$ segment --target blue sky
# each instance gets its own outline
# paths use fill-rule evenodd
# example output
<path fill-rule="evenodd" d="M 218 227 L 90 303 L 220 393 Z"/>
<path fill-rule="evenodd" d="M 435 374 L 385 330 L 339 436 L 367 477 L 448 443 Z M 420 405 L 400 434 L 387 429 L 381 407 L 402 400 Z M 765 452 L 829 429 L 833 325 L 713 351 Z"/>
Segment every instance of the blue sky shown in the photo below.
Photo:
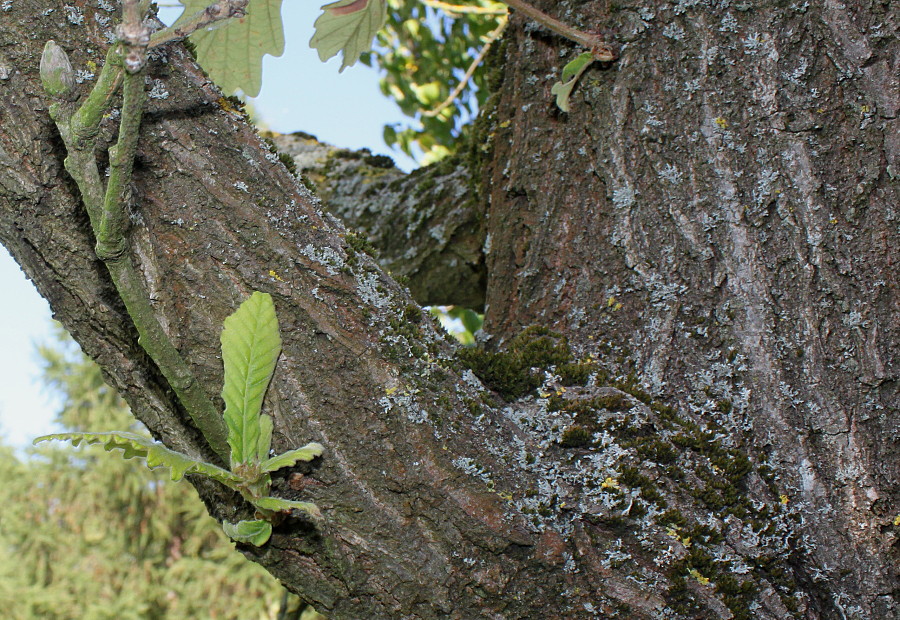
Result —
<path fill-rule="evenodd" d="M 401 167 L 408 170 L 416 165 L 413 161 L 387 148 L 382 142 L 382 128 L 385 123 L 396 123 L 406 118 L 392 102 L 382 96 L 377 84 L 378 78 L 376 71 L 358 64 L 338 74 L 340 61 L 337 57 L 324 64 L 307 44 L 313 33 L 313 23 L 320 12 L 318 3 L 308 0 L 286 0 L 282 6 L 286 38 L 285 52 L 280 58 L 265 57 L 262 92 L 252 102 L 255 113 L 267 128 L 278 132 L 304 131 L 337 146 L 356 149 L 365 147 L 376 153 L 391 155 Z M 38 435 L 56 430 L 51 424 L 60 403 L 41 387 L 39 358 L 36 352 L 36 344 L 53 342 L 50 309 L 5 250 L 0 246 L 0 286 L 5 301 L 0 305 L 0 434 L 5 444 L 23 447 Z M 165 21 L 175 20 L 181 9 L 162 9 L 161 15 Z"/>

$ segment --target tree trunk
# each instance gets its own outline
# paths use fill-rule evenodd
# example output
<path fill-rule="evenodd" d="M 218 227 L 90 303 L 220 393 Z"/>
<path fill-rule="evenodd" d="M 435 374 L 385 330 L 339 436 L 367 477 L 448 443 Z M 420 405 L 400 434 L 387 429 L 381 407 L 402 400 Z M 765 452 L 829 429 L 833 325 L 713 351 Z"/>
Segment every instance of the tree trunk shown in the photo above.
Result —
<path fill-rule="evenodd" d="M 163 326 L 211 397 L 217 398 L 222 373 L 217 351 L 222 320 L 254 289 L 274 296 L 286 345 L 265 405 L 275 416 L 275 448 L 282 451 L 316 439 L 327 447 L 323 459 L 275 480 L 275 493 L 316 502 L 327 517 L 324 526 L 289 518 L 263 548 L 241 548 L 293 590 L 332 618 L 788 618 L 896 618 L 898 608 L 898 370 L 891 346 L 898 338 L 896 265 L 898 144 L 897 25 L 887 3 L 745 3 L 683 1 L 645 9 L 604 2 L 534 2 L 574 26 L 605 30 L 622 48 L 618 62 L 589 69 L 574 90 L 570 114 L 559 113 L 548 94 L 563 65 L 581 50 L 514 15 L 495 72 L 496 90 L 465 165 L 480 180 L 460 256 L 478 273 L 471 239 L 484 231 L 487 348 L 458 353 L 413 301 L 291 175 L 178 46 L 166 50 L 151 66 L 154 96 L 144 124 L 133 188 L 131 250 Z M 74 186 L 62 169 L 63 152 L 36 75 L 40 49 L 52 37 L 68 50 L 77 70 L 103 61 L 107 12 L 89 4 L 18 0 L 0 7 L 0 237 L 62 321 L 156 436 L 174 448 L 215 459 L 146 355 L 103 267 L 94 257 L 91 230 Z M 247 512 L 239 498 L 214 485 L 196 483 L 212 513 L 220 519 Z M 449 295 L 477 305 L 481 275 Z M 355 221 L 383 240 L 385 222 L 373 216 Z M 392 209 L 403 211 L 388 194 L 405 185 L 381 184 Z M 409 240 L 418 252 L 430 252 L 424 235 Z M 434 255 L 452 256 L 444 235 Z M 412 278 L 443 272 L 414 268 Z"/>

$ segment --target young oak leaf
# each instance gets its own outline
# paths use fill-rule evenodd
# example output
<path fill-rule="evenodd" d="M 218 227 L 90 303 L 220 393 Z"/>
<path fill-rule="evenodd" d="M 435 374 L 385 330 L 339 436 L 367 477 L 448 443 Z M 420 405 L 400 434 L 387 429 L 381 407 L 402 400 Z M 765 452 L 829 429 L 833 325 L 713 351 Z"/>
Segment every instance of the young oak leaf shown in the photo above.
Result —
<path fill-rule="evenodd" d="M 237 464 L 258 463 L 264 448 L 268 452 L 271 436 L 271 419 L 261 424 L 260 414 L 264 397 L 281 351 L 281 340 L 273 301 L 270 295 L 256 291 L 236 311 L 225 320 L 221 339 L 225 378 L 222 396 L 225 403 L 224 419 L 228 430 L 228 442 L 231 449 L 231 460 L 232 470 Z"/>
<path fill-rule="evenodd" d="M 197 31 L 189 37 L 196 49 L 197 61 L 224 92 L 230 94 L 239 89 L 247 96 L 254 97 L 260 93 L 262 74 L 262 58 L 266 53 L 278 57 L 283 53 L 285 44 L 281 14 L 281 0 L 250 0 L 244 17 L 231 19 Z M 210 4 L 210 0 L 180 0 L 186 9 L 173 26 L 177 26 Z"/>
<path fill-rule="evenodd" d="M 305 512 L 309 515 L 316 518 L 321 518 L 321 512 L 315 504 L 304 502 L 288 500 L 274 497 L 262 497 L 254 500 L 253 504 L 260 509 L 275 512 L 298 510 Z"/>
<path fill-rule="evenodd" d="M 386 0 L 339 0 L 320 7 L 324 11 L 314 23 L 315 33 L 310 42 L 310 47 L 317 49 L 320 60 L 325 62 L 342 50 L 342 63 L 340 71 L 356 63 L 362 53 L 370 50 L 376 33 L 382 28 L 387 18 Z"/>
<path fill-rule="evenodd" d="M 310 461 L 319 456 L 323 453 L 324 448 L 320 443 L 312 442 L 301 448 L 289 451 L 268 459 L 261 462 L 260 469 L 262 473 L 273 472 L 286 467 L 291 467 L 301 461 L 306 462 Z"/>
<path fill-rule="evenodd" d="M 264 520 L 243 520 L 235 524 L 225 521 L 222 523 L 223 531 L 233 540 L 238 542 L 247 543 L 257 546 L 262 546 L 270 538 L 272 531 L 272 525 L 268 522 Z"/>
<path fill-rule="evenodd" d="M 587 68 L 595 60 L 590 52 L 584 52 L 564 67 L 562 72 L 561 81 L 555 83 L 551 89 L 551 94 L 556 95 L 556 102 L 558 107 L 564 112 L 569 112 L 569 98 L 574 87 L 578 80 Z"/>
<path fill-rule="evenodd" d="M 172 481 L 179 481 L 187 474 L 195 473 L 205 475 L 234 489 L 243 481 L 235 474 L 208 463 L 192 459 L 187 456 L 169 449 L 147 437 L 128 432 L 114 431 L 96 433 L 82 432 L 55 434 L 42 436 L 35 439 L 34 444 L 50 440 L 70 441 L 76 447 L 82 443 L 89 444 L 102 444 L 107 452 L 117 448 L 123 450 L 123 458 L 127 459 L 135 457 L 144 458 L 148 468 L 169 467 Z"/>

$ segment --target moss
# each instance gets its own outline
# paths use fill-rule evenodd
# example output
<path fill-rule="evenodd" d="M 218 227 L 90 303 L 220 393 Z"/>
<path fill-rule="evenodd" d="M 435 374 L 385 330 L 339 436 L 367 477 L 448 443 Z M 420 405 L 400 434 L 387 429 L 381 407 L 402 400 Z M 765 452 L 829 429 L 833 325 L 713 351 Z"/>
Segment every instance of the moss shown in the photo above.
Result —
<path fill-rule="evenodd" d="M 651 461 L 660 465 L 671 465 L 677 461 L 678 453 L 669 443 L 652 436 L 639 444 L 636 448 L 637 454 L 645 460 Z"/>
<path fill-rule="evenodd" d="M 351 248 L 356 252 L 362 252 L 374 258 L 377 258 L 377 251 L 373 244 L 361 233 L 354 231 L 348 231 L 345 236 L 345 240 L 350 248 Z"/>
<path fill-rule="evenodd" d="M 417 185 L 414 191 L 415 197 L 420 197 L 428 192 L 434 188 L 436 184 L 436 182 L 433 177 L 429 176 Z"/>
<path fill-rule="evenodd" d="M 630 374 L 626 379 L 622 380 L 614 381 L 611 385 L 616 388 L 633 396 L 643 403 L 649 406 L 653 401 L 653 397 L 641 388 L 635 374 Z"/>
<path fill-rule="evenodd" d="M 614 393 L 610 393 L 603 396 L 597 397 L 591 401 L 597 408 L 606 409 L 612 412 L 619 412 L 628 410 L 632 408 L 632 404 L 630 400 L 621 394 Z"/>
<path fill-rule="evenodd" d="M 294 159 L 290 155 L 286 153 L 278 152 L 277 155 L 279 160 L 294 177 L 298 177 L 300 176 L 295 163 Z"/>
<path fill-rule="evenodd" d="M 724 414 L 729 414 L 732 410 L 733 406 L 732 401 L 727 399 L 723 399 L 716 402 L 716 410 Z"/>
<path fill-rule="evenodd" d="M 735 620 L 750 620 L 754 617 L 751 610 L 751 604 L 757 593 L 757 586 L 750 580 L 740 581 L 731 574 L 721 574 L 715 578 L 716 589 L 722 596 L 722 600 L 732 613 Z"/>
<path fill-rule="evenodd" d="M 597 364 L 592 362 L 584 362 L 582 363 L 566 363 L 557 368 L 556 373 L 560 378 L 562 385 L 566 386 L 585 385 L 591 374 L 601 372 L 598 368 Z M 604 376 L 599 378 L 601 382 L 605 381 L 605 372 Z"/>
<path fill-rule="evenodd" d="M 587 429 L 579 425 L 573 425 L 563 432 L 559 445 L 566 448 L 582 448 L 590 446 L 593 442 L 593 437 L 591 432 Z"/>
<path fill-rule="evenodd" d="M 301 139 L 314 141 L 319 142 L 318 138 L 316 136 L 303 131 L 294 131 L 289 135 L 295 136 Z"/>
<path fill-rule="evenodd" d="M 565 338 L 545 328 L 539 327 L 530 327 L 511 340 L 506 350 L 494 353 L 480 348 L 472 347 L 461 349 L 457 352 L 458 359 L 475 373 L 484 384 L 497 392 L 507 400 L 514 400 L 524 396 L 541 385 L 543 379 L 542 372 L 532 369 L 542 369 L 565 364 L 571 361 L 572 356 Z"/>
<path fill-rule="evenodd" d="M 656 485 L 650 478 L 645 475 L 640 473 L 638 469 L 630 466 L 624 466 L 618 471 L 620 472 L 619 481 L 624 484 L 631 487 L 641 489 L 641 495 L 645 500 L 656 504 L 663 508 L 667 507 L 667 504 L 663 498 Z"/>
<path fill-rule="evenodd" d="M 360 160 L 364 158 L 368 152 L 364 150 L 356 151 L 348 149 L 336 149 L 330 156 L 338 159 L 351 160 Z"/>
<path fill-rule="evenodd" d="M 364 163 L 369 166 L 375 168 L 390 169 L 395 167 L 395 162 L 391 157 L 384 155 L 370 155 L 363 156 Z"/>
<path fill-rule="evenodd" d="M 656 522 L 663 527 L 668 526 L 678 528 L 682 528 L 687 524 L 687 520 L 681 512 L 677 510 L 672 509 L 664 512 L 656 517 Z"/>
<path fill-rule="evenodd" d="M 422 319 L 422 313 L 421 309 L 417 306 L 413 304 L 409 304 L 404 308 L 403 315 L 404 320 L 414 323 L 419 323 Z"/>

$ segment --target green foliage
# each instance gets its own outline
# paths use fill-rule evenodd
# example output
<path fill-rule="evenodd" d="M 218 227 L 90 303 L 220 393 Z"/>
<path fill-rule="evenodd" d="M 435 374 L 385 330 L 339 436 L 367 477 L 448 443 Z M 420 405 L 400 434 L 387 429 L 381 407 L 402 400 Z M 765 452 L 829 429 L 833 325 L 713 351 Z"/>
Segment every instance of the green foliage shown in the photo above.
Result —
<path fill-rule="evenodd" d="M 160 470 L 147 470 L 139 460 L 110 459 L 99 446 L 40 445 L 27 459 L 16 456 L 12 449 L 0 445 L 0 502 L 3 506 L 0 533 L 0 608 L 9 620 L 149 620 L 161 618 L 217 618 L 221 620 L 275 620 L 283 590 L 265 570 L 238 554 L 189 484 L 167 482 L 168 476 Z M 124 428 L 148 440 L 147 432 L 132 417 L 123 401 L 104 383 L 99 368 L 70 344 L 43 348 L 45 383 L 62 395 L 63 407 L 56 421 L 67 430 Z"/>
<path fill-rule="evenodd" d="M 172 480 L 179 480 L 187 473 L 205 475 L 237 491 L 267 518 L 273 518 L 275 513 L 297 509 L 317 518 L 321 514 L 314 504 L 265 496 L 271 485 L 270 472 L 293 465 L 300 461 L 310 461 L 323 453 L 323 447 L 316 442 L 267 460 L 272 436 L 272 422 L 269 416 L 261 414 L 262 403 L 282 347 L 272 296 L 255 291 L 225 322 L 221 340 L 225 370 L 223 397 L 226 403 L 225 420 L 229 432 L 228 441 L 231 451 L 231 473 L 212 464 L 194 460 L 137 434 L 120 431 L 100 433 L 83 432 L 49 435 L 37 438 L 35 444 L 52 439 L 72 441 L 73 445 L 102 443 L 107 450 L 122 449 L 126 459 L 136 456 L 145 458 L 150 469 L 161 466 L 170 467 Z M 272 529 L 228 524 L 225 531 L 237 533 L 240 541 L 260 545 L 267 541 Z"/>
<path fill-rule="evenodd" d="M 224 418 L 228 428 L 228 442 L 231 448 L 231 463 L 233 470 L 237 465 L 257 463 L 268 456 L 271 439 L 271 417 L 260 415 L 263 399 L 281 351 L 281 343 L 274 306 L 269 295 L 254 291 L 252 296 L 241 305 L 239 309 L 225 320 L 221 339 L 224 369 L 224 384 L 222 395 L 225 402 Z M 261 417 L 269 419 L 261 425 Z"/>
<path fill-rule="evenodd" d="M 322 7 L 323 13 L 314 24 L 316 31 L 310 42 L 312 48 L 317 49 L 320 60 L 324 62 L 334 56 L 340 51 L 342 55 L 341 71 L 357 62 L 361 54 L 369 51 L 376 33 L 383 27 L 387 16 L 387 8 L 384 0 L 338 0 Z"/>
<path fill-rule="evenodd" d="M 268 522 L 264 520 L 244 520 L 234 524 L 227 522 L 223 522 L 223 529 L 226 535 L 233 540 L 258 546 L 262 545 L 270 538 L 272 531 L 272 525 Z"/>
<path fill-rule="evenodd" d="M 253 97 L 258 95 L 261 87 L 262 57 L 266 54 L 280 56 L 284 50 L 284 35 L 281 17 L 281 0 L 250 0 L 244 17 L 218 23 L 211 27 L 198 30 L 190 36 L 190 41 L 195 45 L 197 61 L 217 84 L 229 95 L 240 89 L 245 95 Z M 186 9 L 173 26 L 179 26 L 210 4 L 209 0 L 179 0 Z"/>
<path fill-rule="evenodd" d="M 432 315 L 437 318 L 445 330 L 463 345 L 470 346 L 475 344 L 474 334 L 482 327 L 484 317 L 473 310 L 459 306 L 434 306 L 428 309 Z"/>
<path fill-rule="evenodd" d="M 556 105 L 564 112 L 569 112 L 569 98 L 575 85 L 588 66 L 593 63 L 594 59 L 593 55 L 589 51 L 581 54 L 574 60 L 566 64 L 562 72 L 561 81 L 555 83 L 551 89 L 551 94 L 556 95 Z"/>
<path fill-rule="evenodd" d="M 361 57 L 365 64 L 378 67 L 384 73 L 380 84 L 383 94 L 393 99 L 404 113 L 415 120 L 405 126 L 385 126 L 384 141 L 412 156 L 416 147 L 426 153 L 422 163 L 432 163 L 453 152 L 458 140 L 468 134 L 467 125 L 487 99 L 487 72 L 483 63 L 479 63 L 463 86 L 465 75 L 486 45 L 498 36 L 506 22 L 506 6 L 492 0 L 462 0 L 450 3 L 427 1 L 388 0 L 388 18 L 384 28 L 378 32 L 374 51 Z M 462 91 L 451 101 L 451 94 L 459 87 Z M 437 112 L 437 108 L 448 101 L 447 105 Z"/>
<path fill-rule="evenodd" d="M 185 474 L 195 473 L 209 477 L 235 489 L 241 482 L 241 478 L 230 472 L 208 463 L 191 459 L 180 453 L 168 449 L 149 438 L 132 433 L 119 431 L 101 433 L 80 432 L 45 435 L 34 440 L 35 445 L 42 442 L 52 440 L 69 441 L 76 447 L 83 443 L 87 445 L 102 444 L 107 452 L 117 448 L 123 450 L 123 458 L 144 457 L 148 468 L 166 467 L 170 469 L 171 480 L 180 481 Z"/>

